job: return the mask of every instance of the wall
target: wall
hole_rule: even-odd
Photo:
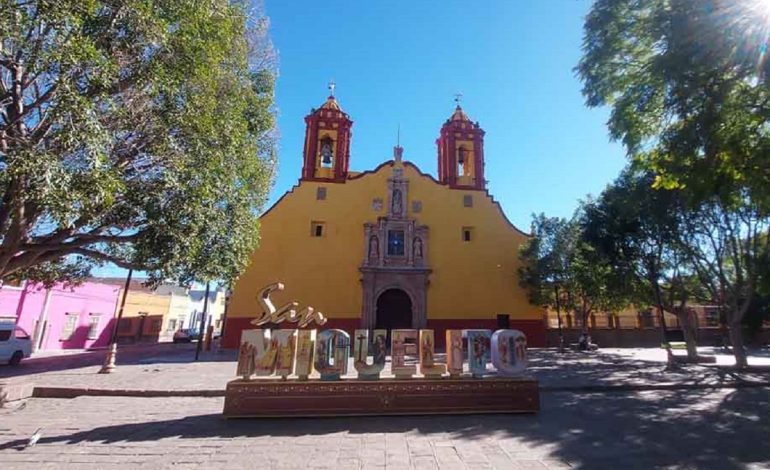
[[[40,349],[68,349],[95,348],[107,346],[112,329],[119,291],[115,286],[87,282],[72,289],[59,284],[52,288],[46,316],[47,324]],[[36,326],[40,319],[45,305],[46,291],[41,285],[27,284],[18,297],[17,310],[19,314],[17,323],[31,335],[35,332]],[[78,318],[73,333],[66,339],[62,335],[67,319],[67,314],[76,314]],[[94,337],[88,338],[91,317],[99,317],[99,322]],[[0,303],[4,312],[6,308],[5,298]]]
[[[600,347],[659,347],[661,343],[661,331],[656,328],[645,328],[643,329],[594,329],[589,332],[592,341]],[[722,346],[723,334],[719,328],[700,328],[697,332],[697,345],[702,346]],[[576,329],[563,329],[565,347],[569,347],[570,343],[577,343],[582,330]],[[770,330],[763,330],[752,341],[746,340],[747,344],[752,343],[761,345],[770,343]],[[550,328],[547,332],[547,347],[558,347],[558,331]],[[744,338],[749,338],[745,334]]]
[[[249,321],[261,312],[255,296],[264,285],[279,281],[285,284],[286,290],[271,296],[277,306],[296,299],[303,306],[310,305],[334,320],[332,324],[356,326],[361,314],[362,298],[359,269],[365,250],[363,223],[372,222],[386,213],[387,183],[395,164],[391,161],[339,184],[304,181],[283,196],[261,219],[261,245],[252,256],[250,264],[235,286],[230,305],[224,344],[231,347],[236,345],[242,329],[249,328]],[[512,326],[517,321],[524,322],[532,328],[544,328],[539,309],[529,304],[524,291],[518,286],[519,246],[527,239],[526,235],[511,225],[497,203],[485,191],[452,190],[419,171],[412,163],[405,163],[404,175],[409,181],[407,206],[408,215],[429,226],[427,261],[432,270],[428,289],[427,315],[429,324],[441,323],[443,327],[451,327],[454,322],[465,324],[477,322],[481,326],[495,320],[497,314],[510,314]],[[311,221],[323,221],[326,225],[324,237],[311,237]],[[474,240],[463,243],[461,231],[466,226],[473,227]],[[327,188],[326,200],[316,200],[316,190],[320,185]],[[374,211],[372,201],[375,197],[385,201],[380,211]],[[467,193],[473,196],[473,207],[464,207],[463,198]],[[412,213],[412,200],[422,201],[422,211]]]
[[[206,325],[213,325],[217,331],[218,325],[221,327],[220,323],[224,312],[225,298],[224,291],[211,289],[209,293],[209,301],[206,307],[207,313]],[[191,317],[196,319],[195,323],[190,325],[190,328],[198,329],[200,326],[200,316],[204,310],[205,288],[198,290],[192,290],[188,292],[189,297]]]
[[[123,314],[124,324],[130,327],[119,327],[118,337],[120,342],[153,342],[170,340],[173,335],[168,333],[167,329],[171,299],[171,294],[157,294],[144,288],[137,288],[132,284],[126,297],[126,302]],[[159,330],[153,327],[159,323]]]

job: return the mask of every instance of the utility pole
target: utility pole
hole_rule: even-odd
[[[210,281],[207,281],[206,286],[204,302],[204,306],[201,318],[199,335],[198,342],[196,350],[195,360],[198,361],[200,353],[202,348],[204,331],[206,320],[210,288]]]
[[[133,271],[133,269],[129,269],[127,276],[117,317],[113,326],[110,343],[104,365],[99,372],[101,374],[108,374],[114,372],[116,365],[115,365],[117,349],[117,339],[118,329],[123,313],[127,295],[129,289]]]

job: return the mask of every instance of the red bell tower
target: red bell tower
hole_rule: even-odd
[[[483,139],[485,133],[478,124],[471,121],[458,104],[453,114],[442,126],[439,137],[436,142],[438,149],[438,169],[439,181],[454,189],[471,189],[482,190],[486,189],[486,181],[484,177],[484,160]]]
[[[301,180],[305,180],[344,183],[348,175],[351,129],[353,123],[348,116],[340,107],[332,93],[319,109],[313,109],[309,115],[305,117],[306,127],[306,134],[303,155],[304,161]]]

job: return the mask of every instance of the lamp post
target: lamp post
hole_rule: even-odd
[[[199,335],[198,342],[196,350],[195,360],[198,361],[199,357],[202,347],[204,331],[206,320],[208,303],[210,288],[210,281],[207,281],[206,286],[203,311],[201,317]]]
[[[116,367],[115,363],[117,350],[117,336],[119,324],[122,318],[127,295],[129,289],[133,271],[133,269],[129,269],[126,279],[125,286],[122,295],[121,303],[119,309],[117,318],[113,326],[108,352],[104,363],[99,372],[101,374],[108,374],[113,372]]]

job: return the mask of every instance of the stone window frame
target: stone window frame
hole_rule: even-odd
[[[475,237],[474,236],[474,227],[468,226],[464,226],[461,230],[461,240],[465,243],[469,243],[473,241]]]
[[[310,234],[311,238],[322,238],[326,236],[326,226],[325,222],[321,221],[311,221]]]
[[[89,313],[89,318],[87,338],[90,340],[94,340],[98,338],[99,332],[99,326],[101,322],[102,313]]]
[[[70,341],[74,335],[75,331],[77,330],[79,318],[79,313],[71,312],[73,313],[65,313],[65,321],[60,334],[60,341]]]

